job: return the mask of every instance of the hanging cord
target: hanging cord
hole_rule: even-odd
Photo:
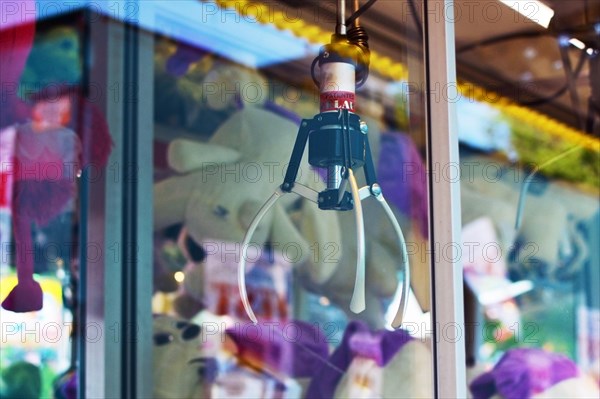
[[[408,0],[409,5],[411,10],[412,17],[418,32],[420,38],[424,37],[423,36],[423,29],[422,24],[416,9],[415,0]]]
[[[539,106],[552,101],[561,96],[569,90],[569,83],[567,83],[553,94],[547,97],[544,97],[533,100],[520,102],[521,105],[530,106]],[[579,77],[584,65],[587,58],[587,52],[582,51],[579,58],[578,63],[573,73],[575,79]]]
[[[558,42],[560,34],[556,32],[526,30],[497,36],[463,46],[457,50],[457,54],[468,52],[480,47],[492,45],[512,40],[541,37],[547,36],[554,37]],[[571,86],[570,81],[577,78],[580,74],[585,63],[583,62],[588,58],[586,52],[582,50],[576,69],[567,71],[568,66],[565,64],[565,71],[567,75],[567,83],[557,91],[549,96],[527,101],[516,101],[518,104],[531,107],[536,106],[540,106],[550,102],[556,99],[569,91]],[[563,31],[562,33],[568,35],[579,31],[577,28],[571,31]]]
[[[370,59],[370,50],[368,42],[369,38],[366,30],[359,23],[359,16],[374,4],[376,0],[371,0],[355,11],[351,17],[347,19],[345,25],[339,21],[344,15],[345,0],[338,3],[338,7],[336,33],[343,32],[349,42],[355,45],[361,50],[356,71],[356,79],[355,88],[361,88],[367,80],[369,75]],[[316,66],[323,59],[321,54],[313,60],[310,69],[311,77],[316,87],[320,87],[320,82],[317,78],[316,71]],[[354,5],[355,9],[358,7],[359,1],[355,0]]]
[[[522,224],[523,213],[525,205],[525,201],[527,193],[532,182],[537,173],[544,168],[552,164],[569,155],[573,152],[577,150],[582,148],[582,144],[575,146],[556,156],[545,162],[537,168],[536,168],[526,177],[520,192],[517,213],[515,225],[515,228],[518,232]]]
[[[356,20],[373,5],[378,0],[370,0],[352,14],[346,21],[346,26],[349,26]]]
[[[568,53],[569,49],[567,48],[571,45],[564,46],[566,45],[561,44],[562,39],[559,39],[559,49],[561,56],[563,67],[566,77],[568,90],[570,97],[571,104],[575,111],[578,126],[581,130],[585,130],[585,123],[581,116],[579,112],[580,107],[580,102],[576,85],[576,77],[573,70],[570,58]],[[586,54],[585,50],[581,50],[581,54]]]
[[[359,6],[359,0],[354,0],[354,9],[355,11],[351,18],[348,19],[347,26],[351,26],[347,32],[348,41],[361,49],[361,57],[357,66],[357,73],[355,86],[358,88],[362,87],[367,80],[369,75],[370,59],[370,50],[368,42],[369,38],[367,31],[360,25],[359,16],[367,9],[374,4],[375,1],[367,3],[361,8]]]

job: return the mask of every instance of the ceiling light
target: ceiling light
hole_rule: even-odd
[[[583,50],[587,47],[586,46],[583,42],[578,39],[574,38],[569,39],[569,43],[581,50]]]
[[[540,1],[536,0],[519,1],[517,0],[498,0],[500,1],[520,14],[547,29],[554,14],[554,10]]]

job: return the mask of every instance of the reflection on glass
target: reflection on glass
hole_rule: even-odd
[[[502,146],[503,152],[484,152],[465,145],[461,148],[463,245],[462,249],[466,294],[466,318],[470,336],[467,342],[470,390],[475,397],[489,397],[495,394],[505,397],[532,397],[537,394],[552,397],[592,397],[598,395],[598,374],[600,347],[598,324],[599,260],[597,246],[600,209],[597,172],[588,161],[598,158],[598,153],[581,147],[576,152],[568,149],[571,145],[559,141],[549,144],[541,134],[538,143],[524,140],[525,134],[530,136],[535,132],[525,124],[517,126],[506,116],[499,114],[500,120],[486,119],[486,113],[477,114],[482,123],[492,127],[509,124],[513,150]],[[482,129],[469,134],[486,136]],[[564,147],[563,156],[554,155]],[[524,164],[533,158],[537,161],[533,164]],[[462,127],[470,130],[468,123]]]
[[[0,396],[8,398],[73,398],[79,393],[77,355],[80,303],[78,296],[80,247],[78,233],[83,210],[79,202],[82,172],[91,167],[98,171],[104,167],[111,149],[111,142],[104,116],[86,96],[82,80],[82,59],[83,35],[78,23],[80,16],[70,15],[59,19],[42,21],[35,18],[20,18],[21,12],[34,6],[32,1],[25,0],[11,3],[12,8],[4,8],[0,29],[0,72],[2,92],[0,135],[0,289],[2,332],[0,359]]]
[[[336,20],[325,6],[304,6],[288,19],[282,18],[292,10],[271,2],[259,10],[273,13],[275,20],[251,19],[245,7],[219,8],[218,28],[239,33],[241,28],[267,32],[279,40],[260,40],[258,47],[249,34],[241,40],[198,32],[190,42],[177,35],[179,26],[199,26],[196,22],[170,25],[155,37],[154,238],[154,392],[157,397],[192,397],[203,394],[212,397],[408,397],[433,395],[429,291],[427,178],[424,160],[425,137],[423,103],[418,95],[408,96],[408,78],[422,87],[422,48],[409,58],[401,41],[382,55],[373,50],[373,65],[367,82],[357,91],[356,112],[367,125],[378,181],[406,237],[413,278],[404,325],[397,331],[385,330],[386,311],[398,286],[404,281],[401,249],[384,209],[373,200],[364,202],[366,253],[366,310],[357,314],[348,309],[354,292],[357,257],[356,223],[352,212],[321,211],[315,204],[295,195],[283,196],[259,223],[248,248],[245,278],[249,302],[259,322],[251,324],[240,297],[237,276],[242,239],[260,208],[283,181],[302,118],[311,119],[320,112],[319,93],[311,77],[311,65],[318,47],[329,42]],[[296,181],[320,193],[326,187],[327,171],[310,167],[306,150]],[[360,17],[367,31],[381,13],[395,14],[395,23],[402,21],[401,8],[382,1]],[[202,327],[200,336],[187,341],[180,327],[188,322]],[[239,57],[259,48],[270,60],[249,62]],[[228,15],[237,12],[245,24],[238,25]],[[421,42],[417,33],[409,30],[410,41]],[[365,186],[365,176],[358,172],[358,186]],[[186,379],[174,388],[174,378]],[[313,18],[321,12],[328,18]]]
[[[100,174],[106,164],[112,144],[105,116],[88,96],[83,77],[83,51],[85,36],[81,28],[84,18],[79,14],[69,14],[50,20],[25,12],[35,9],[35,1],[21,0],[10,4],[4,2],[0,28],[0,72],[2,95],[0,110],[0,290],[2,330],[2,349],[0,353],[0,396],[8,398],[74,398],[80,393],[79,378],[81,369],[78,363],[82,326],[81,317],[80,276],[86,266],[80,263],[82,252],[79,231],[87,229],[80,194],[88,183],[88,169]]]

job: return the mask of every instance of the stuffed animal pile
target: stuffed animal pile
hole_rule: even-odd
[[[221,397],[235,398],[256,397],[276,397],[299,398],[313,375],[316,368],[325,361],[328,355],[328,347],[324,335],[313,325],[298,321],[291,321],[282,326],[264,322],[258,325],[238,324],[227,327],[224,319],[202,312],[191,321],[163,315],[154,316],[153,349],[154,373],[154,397],[166,399],[176,398]]]
[[[155,229],[161,229],[177,223],[183,223],[191,237],[200,245],[208,243],[240,243],[250,223],[262,205],[281,183],[298,127],[294,121],[248,101],[224,123],[220,125],[208,143],[177,138],[168,145],[168,164],[177,174],[157,183],[155,187]],[[309,257],[311,244],[293,223],[287,211],[293,208],[297,199],[291,196],[277,204],[258,229],[254,237],[254,243],[261,247],[270,239],[276,251],[291,245],[300,249],[294,257],[294,263],[302,263]],[[236,81],[242,87],[256,81],[253,76],[237,68],[223,68],[216,74],[209,74],[207,78],[218,84]],[[331,213],[310,221],[320,226],[315,230],[324,240],[339,242],[339,226],[335,214]],[[313,276],[319,281],[326,280],[334,269],[333,265],[322,262],[312,268]],[[225,107],[229,101],[244,101],[244,96],[228,98],[220,93],[208,99],[208,104],[213,108]],[[305,167],[300,171],[301,182],[314,186],[320,183],[311,183],[311,171]]]
[[[267,82],[255,72],[238,66],[217,64],[205,77],[205,83],[221,88],[222,92],[205,94],[206,106],[217,111],[234,108],[235,112],[219,126],[207,142],[182,138],[170,141],[167,151],[168,166],[177,173],[155,184],[155,229],[159,230],[175,224],[183,224],[191,237],[198,245],[223,247],[241,242],[250,223],[260,208],[281,183],[298,129],[299,118],[268,99],[249,94],[252,88],[267,86]],[[282,249],[294,247],[294,255],[291,260],[296,269],[296,274],[305,289],[328,298],[354,319],[363,319],[375,329],[383,326],[383,301],[392,296],[398,285],[398,271],[402,265],[401,254],[392,227],[376,200],[365,201],[367,249],[367,311],[355,316],[348,308],[353,290],[356,258],[356,243],[354,219],[350,213],[320,211],[316,205],[291,195],[283,198],[263,220],[253,237],[253,245],[263,248],[268,243],[276,253]],[[409,239],[417,240],[427,234],[426,194],[425,183],[423,163],[405,135],[394,133],[381,135],[377,122],[369,123],[374,160],[377,164],[381,153],[382,186],[390,194],[392,207],[397,210],[396,215]],[[429,288],[421,251],[412,251],[419,283],[416,292],[424,310],[428,309]],[[325,187],[319,172],[311,169],[304,158],[297,181],[319,191]],[[395,171],[390,162],[401,151],[403,160],[411,164],[414,181],[408,181],[402,171]],[[399,185],[412,187],[410,192],[398,191]],[[201,297],[198,289],[189,291],[196,297]],[[419,225],[419,229],[410,229],[411,224]]]

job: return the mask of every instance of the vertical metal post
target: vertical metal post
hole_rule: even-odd
[[[461,240],[460,182],[459,177],[439,174],[439,170],[459,170],[458,142],[455,105],[451,99],[457,99],[455,55],[454,18],[454,4],[453,0],[428,0],[424,2],[426,72],[428,89],[427,104],[427,117],[429,136],[428,166],[430,171],[438,171],[437,175],[430,174],[430,244],[432,248],[433,307],[433,321],[435,328],[434,350],[436,365],[436,397],[459,398],[466,398],[465,343],[462,267],[459,251]]]
[[[106,95],[104,101],[106,105],[106,117],[114,144],[106,172],[106,180],[105,207],[106,223],[104,235],[106,252],[103,264],[102,285],[103,289],[104,319],[106,334],[104,353],[105,358],[102,367],[102,375],[106,377],[100,381],[88,382],[100,386],[107,398],[120,398],[121,389],[122,353],[120,348],[122,309],[122,288],[123,282],[120,277],[122,265],[120,247],[123,241],[122,234],[123,205],[122,200],[122,188],[120,176],[120,169],[124,161],[122,144],[124,134],[122,124],[124,110],[123,105],[122,78],[124,65],[123,46],[123,25],[116,21],[110,20],[104,23],[103,33],[94,39],[94,46],[99,47],[105,47],[104,57],[99,57],[96,53],[96,59],[102,59],[106,60],[104,67]]]
[[[80,277],[84,288],[81,305],[86,315],[79,338],[82,344],[79,351],[80,369],[85,371],[80,378],[79,398],[101,397],[106,398],[119,398],[120,376],[120,352],[115,348],[118,340],[116,333],[119,326],[120,279],[113,277],[118,273],[119,267],[114,246],[121,241],[117,232],[121,222],[121,202],[115,199],[118,190],[113,168],[121,161],[121,147],[115,144],[112,150],[106,170],[95,168],[93,181],[88,184],[87,204],[81,203],[82,220],[87,220],[86,226],[81,225],[80,229],[86,232],[81,234],[80,246],[83,250],[81,256],[81,266],[86,268],[86,273]],[[86,44],[88,51],[84,64],[89,81],[90,92],[94,94],[94,104],[106,117],[112,141],[119,144],[122,133],[119,124],[122,114],[121,106],[122,102],[117,91],[109,92],[117,86],[122,68],[122,56],[116,43],[122,42],[121,27],[114,22],[101,18],[91,11],[86,11],[86,28],[89,32]],[[89,247],[94,249],[94,256],[86,255],[84,250]]]
[[[129,398],[152,396],[152,321],[151,306],[152,284],[152,223],[153,204],[152,200],[153,80],[153,35],[136,27],[94,15],[90,22],[90,34],[91,58],[96,61],[90,66],[90,80],[95,90],[95,104],[105,113],[113,143],[112,151],[106,168],[90,187],[87,238],[88,242],[100,248],[100,256],[87,257],[87,294],[86,298],[87,328],[92,336],[84,340],[85,377],[80,397]]]
[[[336,30],[336,34],[343,35],[347,34],[346,33],[346,28],[347,28],[345,23],[346,19],[346,1],[344,0],[338,0],[337,3],[337,17]]]
[[[152,285],[152,268],[153,160],[152,142],[153,138],[153,54],[154,50],[152,33],[141,30],[136,24],[126,24],[124,30],[124,60],[123,89],[124,98],[123,131],[124,135],[122,141],[125,163],[121,169],[123,210],[122,227],[122,260],[121,264],[122,290],[122,336],[121,343],[122,358],[121,398],[143,398],[152,396],[152,350],[152,312],[151,307]]]

